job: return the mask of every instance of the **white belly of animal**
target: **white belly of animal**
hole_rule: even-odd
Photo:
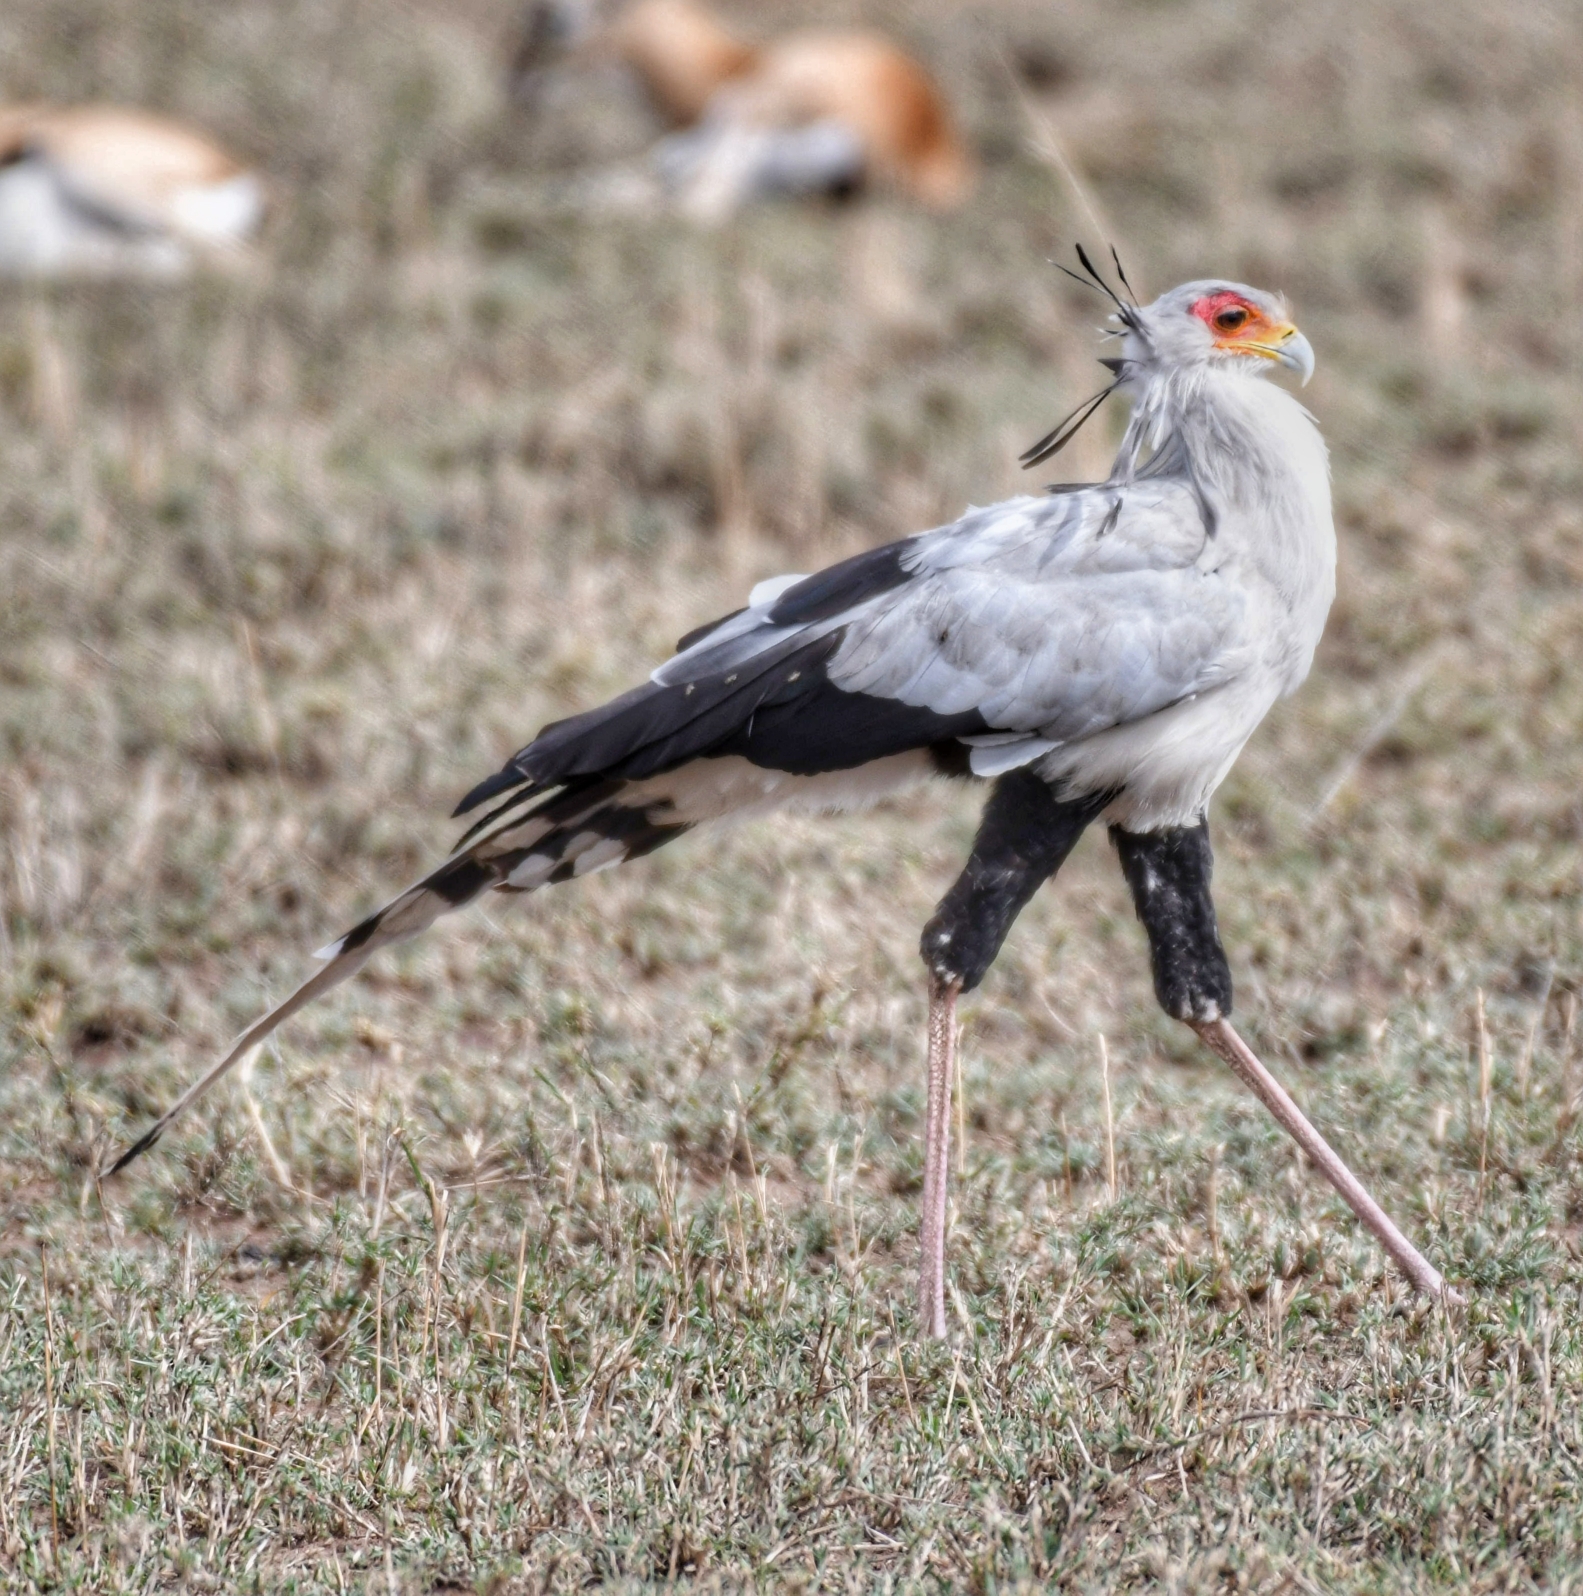
[[[178,241],[159,232],[118,225],[113,217],[101,216],[75,202],[47,162],[25,158],[0,170],[0,271],[15,275],[94,275],[130,269],[153,277],[177,276],[189,265],[188,252]]]
[[[1197,824],[1214,792],[1274,701],[1273,687],[1262,680],[1243,678],[1176,704],[1145,719],[1113,728],[1051,753],[1035,767],[1049,780],[1071,779],[1081,791],[1124,789],[1105,813],[1105,821],[1138,832]]]
[[[215,183],[184,186],[173,191],[170,198],[171,220],[175,229],[187,237],[204,244],[219,246],[242,244],[256,231],[262,220],[264,205],[262,185],[252,173],[241,173],[231,179]]]
[[[159,279],[179,278],[195,264],[195,249],[218,249],[239,246],[257,229],[265,200],[259,180],[248,172],[218,183],[180,185],[168,191],[162,216],[142,207],[121,209],[104,196],[73,184],[47,160],[29,156],[0,169],[0,273],[18,276],[94,276],[123,273]]]

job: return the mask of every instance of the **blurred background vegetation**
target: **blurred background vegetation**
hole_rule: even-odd
[[[661,1583],[1303,1590],[1560,1589],[1583,1565],[1577,1012],[1583,757],[1583,34],[1572,6],[1221,0],[730,7],[748,36],[814,20],[883,24],[931,66],[983,163],[977,194],[944,218],[887,195],[759,207],[716,229],[603,204],[589,176],[641,160],[655,126],[615,72],[570,76],[534,115],[507,103],[512,1],[10,0],[0,15],[0,96],[139,104],[193,121],[267,175],[273,212],[253,261],[185,284],[0,285],[0,1413],[0,1558],[19,1588],[492,1589]],[[1154,1010],[1142,938],[1101,834],[1026,914],[966,1020],[965,1162],[953,1235],[954,1345],[914,1346],[911,1277],[922,1096],[918,930],[967,849],[977,795],[932,789],[869,816],[757,826],[444,926],[289,1026],[256,1065],[113,1185],[94,1171],[337,933],[444,852],[455,798],[546,721],[622,689],[757,578],[830,560],[1029,487],[1015,456],[1094,385],[1100,305],[1046,263],[1112,238],[1142,292],[1213,273],[1284,291],[1320,358],[1308,395],[1335,459],[1342,588],[1313,681],[1262,730],[1215,806],[1219,899],[1245,1030],[1471,1303],[1455,1322],[1414,1304],[1258,1110]],[[1083,433],[1061,476],[1103,475],[1121,416]]]

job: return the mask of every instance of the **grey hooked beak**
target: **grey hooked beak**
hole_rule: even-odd
[[[1299,375],[1301,386],[1306,386],[1314,373],[1315,358],[1313,349],[1306,337],[1294,326],[1278,345],[1272,347],[1271,352],[1276,361]]]

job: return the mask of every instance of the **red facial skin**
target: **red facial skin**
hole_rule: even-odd
[[[1265,324],[1262,312],[1242,296],[1232,291],[1222,291],[1197,300],[1191,307],[1191,314],[1204,321],[1218,340],[1227,338],[1241,339]],[[1217,326],[1216,318],[1231,309],[1240,309],[1246,313],[1245,319],[1235,328]]]

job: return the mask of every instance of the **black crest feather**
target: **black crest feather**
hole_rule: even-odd
[[[1126,361],[1104,358],[1100,363],[1115,374],[1116,381],[1078,405],[1053,428],[1018,458],[1025,470],[1050,458],[1063,449],[1125,379]],[[1076,252],[1083,276],[1056,261],[1056,268],[1083,286],[1102,293],[1116,308],[1117,317],[1126,329],[1142,334],[1143,328],[1137,314],[1137,300],[1113,245],[1111,252],[1119,280],[1132,302],[1123,299],[1094,266],[1082,244],[1077,243]]]

